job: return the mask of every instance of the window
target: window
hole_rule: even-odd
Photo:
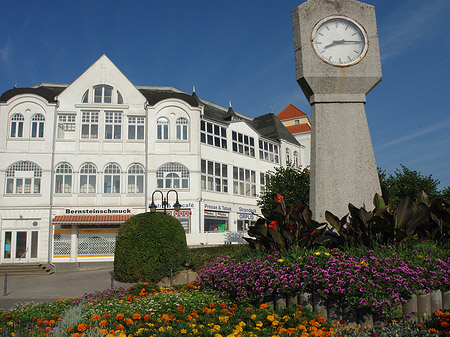
[[[121,171],[118,165],[116,164],[110,164],[105,168],[104,173],[104,193],[109,194],[115,194],[120,193],[120,175]]]
[[[58,165],[55,171],[55,193],[71,193],[72,191],[72,172],[73,174],[72,168],[69,164],[65,163],[61,163],[63,164]]]
[[[88,103],[89,99],[89,88],[88,91],[87,89],[83,95],[82,99],[82,103]]]
[[[227,165],[215,162],[201,159],[201,186],[203,190],[207,190],[211,191],[228,193]]]
[[[227,149],[227,141],[226,128],[212,123],[201,120],[201,128],[200,137],[201,142],[206,144],[225,149]]]
[[[290,154],[290,150],[288,149],[286,149],[286,163],[289,163],[291,161]]]
[[[188,120],[185,118],[178,118],[176,121],[176,138],[179,140],[187,140],[188,138]]]
[[[248,156],[255,157],[254,140],[254,138],[234,131],[232,133],[232,146],[233,152],[243,154]]]
[[[94,103],[112,103],[112,87],[108,86],[98,86],[94,87]]]
[[[76,116],[74,115],[58,115],[58,132],[57,136],[59,139],[72,138],[74,134],[75,130],[75,122]]]
[[[267,173],[260,173],[260,192],[261,196],[266,190],[267,178],[269,177],[265,174]]]
[[[10,131],[10,137],[13,138],[22,138],[23,136],[23,127],[24,119],[23,115],[19,114],[15,114],[11,116]]]
[[[121,133],[122,113],[120,112],[105,112],[105,139],[121,139]]]
[[[42,169],[34,163],[27,161],[22,161],[14,164],[9,167],[6,172],[6,193],[11,194],[39,194],[40,190],[42,173]]]
[[[169,123],[168,119],[164,118],[159,118],[157,121],[157,139],[160,140],[167,140],[169,137]]]
[[[128,139],[132,140],[135,139],[139,140],[144,139],[144,137],[145,117],[128,117]]]
[[[252,220],[243,220],[239,219],[238,221],[237,219],[237,231],[240,232],[248,231],[248,230],[250,226],[254,226],[256,223],[256,221]],[[248,214],[239,214],[239,216],[243,215],[248,216]],[[251,217],[255,217],[252,215],[250,215]]]
[[[31,132],[31,137],[34,138],[42,138],[44,137],[44,133],[45,117],[41,114],[37,114],[32,117]]]
[[[260,140],[259,141],[259,158],[262,160],[268,161],[274,163],[278,163],[279,161],[279,157],[278,146],[272,143],[266,141]]]
[[[96,183],[97,171],[94,165],[90,163],[86,163],[88,164],[83,165],[81,169],[80,170],[80,193],[96,193]]]
[[[118,90],[117,92],[117,104],[123,104],[123,98],[120,92]]]
[[[294,125],[296,125],[300,124],[300,120],[299,119],[295,119],[294,121]]]
[[[157,181],[157,188],[161,188],[172,189],[170,188],[179,189],[189,189],[189,173],[188,169],[184,166],[180,164],[176,163],[168,163],[163,165],[158,169],[156,173]]]
[[[128,170],[128,193],[134,193],[136,194],[140,193],[144,193],[144,170],[142,166],[138,164],[133,164]]]
[[[237,167],[233,167],[233,193],[237,195],[249,196],[256,197],[256,176],[255,171]]]
[[[228,213],[205,211],[204,214],[204,232],[223,232],[228,231],[229,215]]]
[[[293,153],[293,159],[294,165],[295,167],[299,167],[299,160],[298,153],[299,152],[295,151]]]
[[[82,114],[82,138],[87,139],[97,139],[98,137],[99,112],[91,112],[83,111]]]

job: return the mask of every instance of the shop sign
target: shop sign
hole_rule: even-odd
[[[238,212],[247,213],[257,213],[257,209],[255,208],[251,208],[239,207],[238,210]]]
[[[175,211],[173,212],[169,211],[168,213],[167,211],[167,214],[175,217],[189,217],[191,213],[190,211],[178,211],[180,212]]]
[[[181,205],[181,209],[190,209],[194,208],[194,203],[192,202],[189,202],[185,203],[180,203]],[[155,203],[157,207],[157,209],[162,209],[165,207],[160,203]],[[174,204],[168,203],[168,206],[167,204],[166,209],[169,209],[174,208],[173,205]],[[150,208],[150,204],[152,203],[149,203],[148,208]]]
[[[66,208],[65,210],[65,214],[132,214],[131,209],[127,208],[128,209],[109,209],[111,208],[105,209],[99,209],[91,208],[93,209],[86,208],[88,209],[70,209]]]
[[[239,219],[248,220],[255,220],[255,215],[253,214],[238,213],[238,217]]]
[[[226,211],[231,212],[231,207],[223,205],[209,205],[205,203],[204,209],[205,207],[205,209],[221,211]]]
[[[206,211],[204,212],[205,216],[210,216],[215,217],[228,218],[228,213],[216,212]]]

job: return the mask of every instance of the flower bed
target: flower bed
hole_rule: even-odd
[[[450,256],[443,259],[437,258],[424,258],[419,255],[412,261],[404,258],[393,251],[391,256],[379,257],[375,256],[373,250],[359,257],[349,256],[348,253],[335,250],[309,254],[295,258],[281,258],[278,254],[269,255],[264,259],[254,257],[242,262],[229,257],[225,257],[210,264],[199,273],[200,284],[205,287],[215,289],[237,301],[247,300],[257,303],[274,294],[295,294],[305,292],[315,292],[326,298],[332,296],[337,297],[356,309],[366,308],[377,314],[388,315],[397,315],[401,313],[401,306],[410,295],[430,291],[434,289],[448,289],[450,277]]]

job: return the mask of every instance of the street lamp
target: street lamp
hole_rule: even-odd
[[[155,213],[157,208],[157,206],[154,202],[154,194],[157,192],[161,194],[162,199],[162,203],[164,211],[164,214],[167,214],[166,210],[168,205],[168,197],[170,192],[175,192],[176,196],[176,200],[173,206],[174,210],[178,212],[181,208],[181,204],[179,203],[177,191],[172,189],[172,190],[167,191],[165,199],[164,196],[163,192],[159,190],[155,190],[152,194],[152,202],[150,206],[150,211],[151,213]]]

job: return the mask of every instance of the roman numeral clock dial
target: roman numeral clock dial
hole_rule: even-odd
[[[316,24],[313,30],[311,39],[313,48],[317,56],[323,61],[333,66],[344,67],[353,65],[359,62],[365,55],[368,49],[368,40],[367,35],[363,27],[354,20],[344,16],[330,16],[323,19]]]

